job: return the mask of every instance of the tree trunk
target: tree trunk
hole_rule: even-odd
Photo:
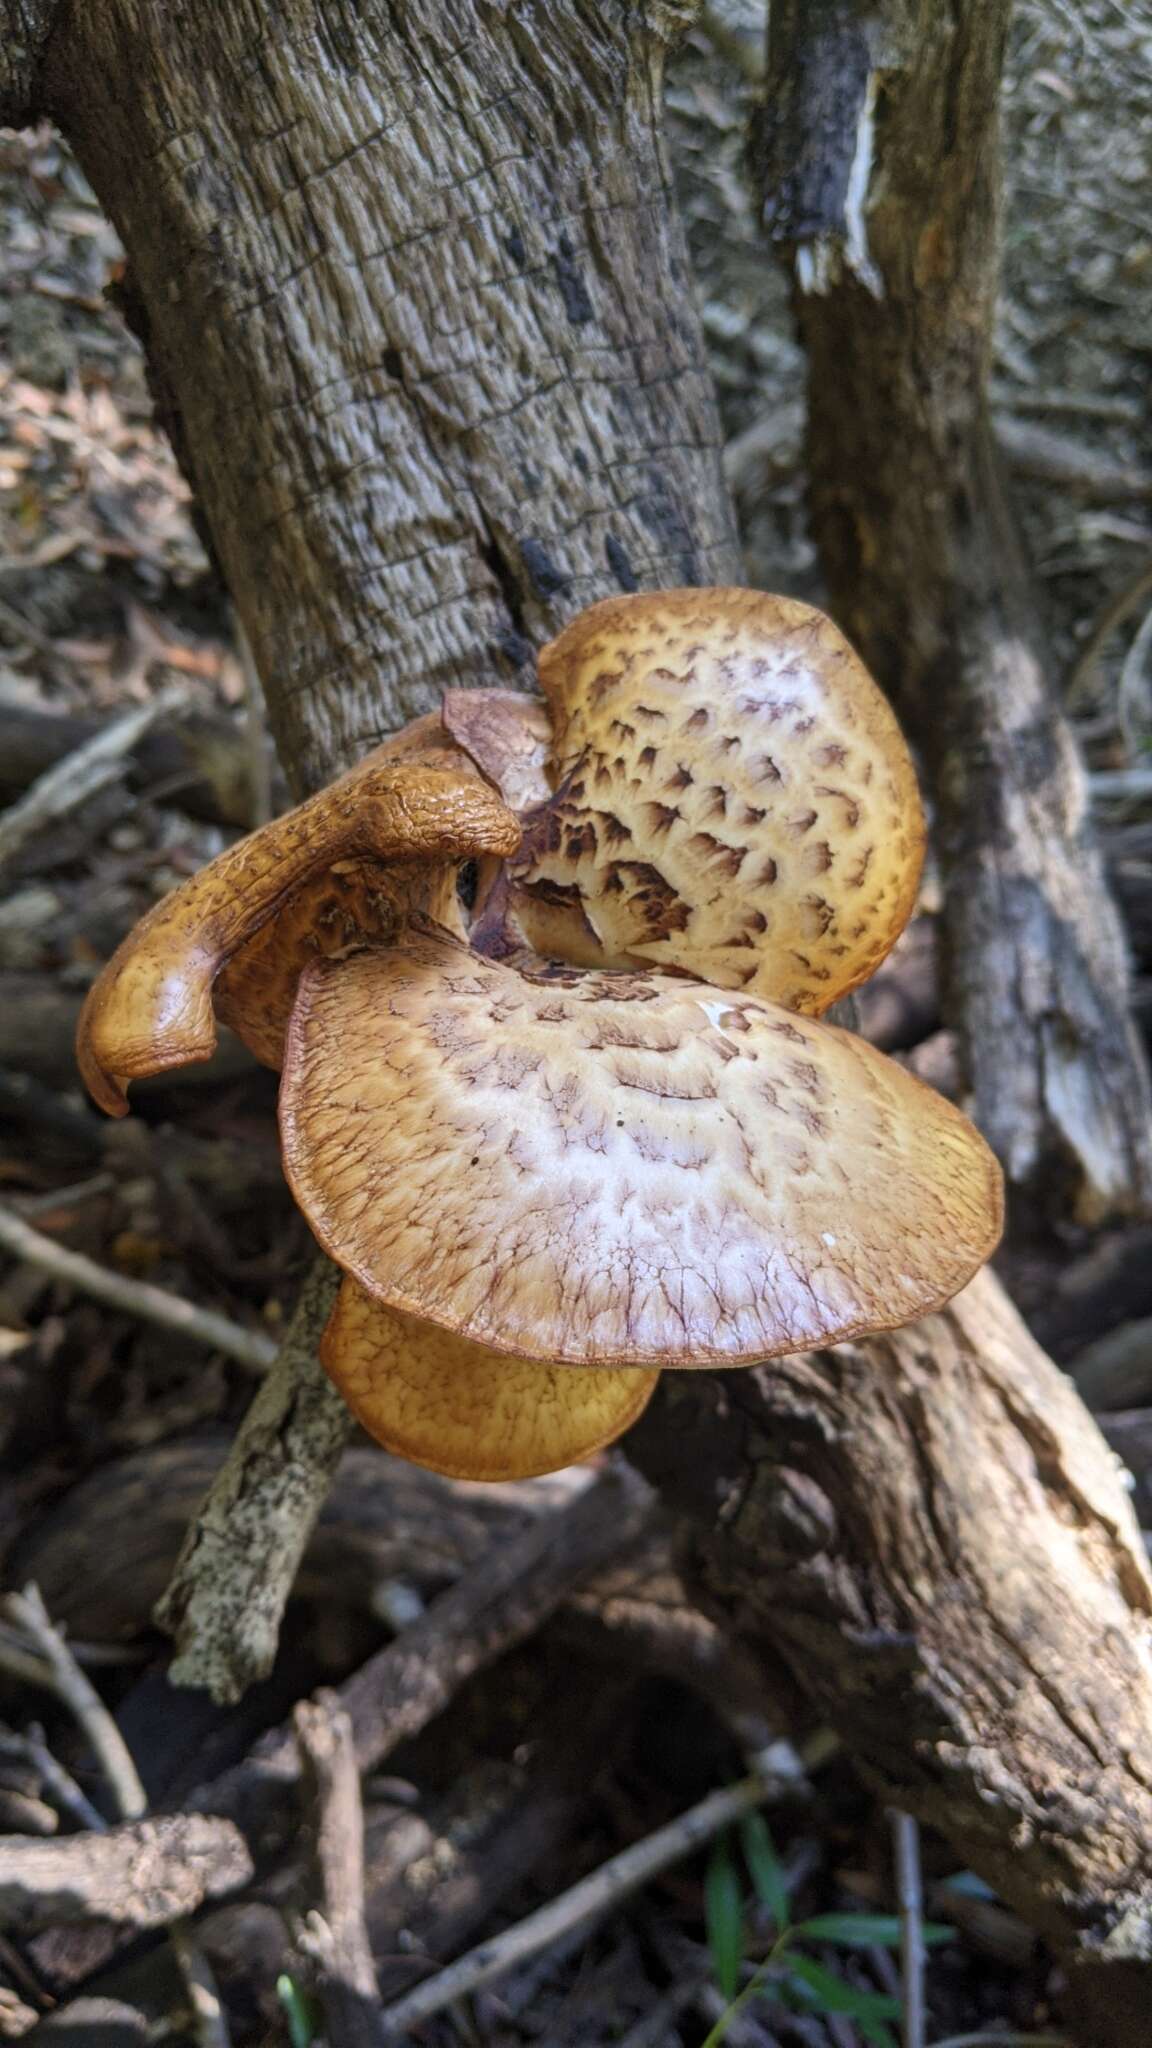
[[[445,688],[473,682],[532,685],[532,650],[589,600],[614,590],[739,578],[732,515],[719,483],[717,425],[658,119],[661,62],[672,6],[544,0],[532,13],[491,0],[362,6],[355,0],[293,0],[267,13],[258,0],[214,0],[210,8],[160,6],[155,0],[89,0],[50,41],[36,98],[65,125],[130,254],[126,305],[146,344],[162,414],[192,481],[264,682],[277,743],[299,789],[322,782],[398,723],[437,704]]]
[[[616,588],[735,575],[731,525],[716,458],[718,435],[659,133],[658,80],[669,9],[610,0],[541,0],[531,19],[492,0],[361,5],[285,0],[270,31],[257,4],[176,10],[143,0],[87,0],[52,36],[33,102],[63,121],[126,241],[155,372],[261,666],[286,763],[301,785],[319,780],[452,683],[487,684],[526,670],[531,646],[577,607]],[[1122,1962],[1147,1953],[1150,1913],[1136,1866],[1152,1841],[1148,1572],[1125,1494],[1088,1417],[985,1280],[960,1305],[907,1334],[738,1378],[686,1377],[668,1392],[643,1436],[644,1460],[698,1527],[699,1562],[716,1603],[789,1663],[874,1777],[937,1825],[1075,1959],[1109,1941]]]
[[[835,613],[893,699],[927,766],[945,881],[946,1008],[957,1029],[978,1120],[1015,1184],[1041,1206],[1092,1221],[1111,1211],[1143,1209],[1152,1195],[1152,1107],[1144,1058],[1128,1014],[1124,944],[1091,828],[1083,771],[1051,686],[1052,663],[990,428],[987,387],[999,257],[999,88],[1010,0],[773,0],[767,104],[758,148],[770,234],[790,251],[808,363],[810,510]]]

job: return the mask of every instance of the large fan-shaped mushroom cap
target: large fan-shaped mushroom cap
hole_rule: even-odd
[[[506,855],[519,843],[519,826],[499,796],[431,719],[390,743],[328,788],[233,846],[160,902],[131,932],[94,983],[81,1014],[76,1045],[81,1072],[94,1099],[111,1114],[125,1114],[128,1081],[209,1057],[215,1046],[214,984],[224,967],[250,943],[254,952],[237,963],[223,995],[222,1013],[273,1065],[300,968],[318,949],[381,936],[414,907],[445,915],[456,865],[481,855]],[[279,944],[261,947],[260,933],[277,920]],[[413,879],[430,874],[424,897]],[[338,914],[325,921],[321,906],[334,904]]]
[[[548,774],[555,794],[526,820],[523,848],[509,865],[510,924],[535,951],[584,965],[645,963],[678,968],[723,987],[749,990],[816,1016],[863,981],[889,951],[914,906],[924,847],[923,820],[911,758],[887,702],[846,640],[826,616],[796,601],[744,589],[679,590],[607,600],[582,613],[540,656],[540,680],[554,721]],[[484,762],[499,780],[499,747]]]
[[[325,1249],[379,1301],[495,1350],[546,1362],[594,1366],[739,1364],[911,1320],[951,1297],[993,1248],[1000,1226],[1000,1171],[981,1137],[956,1109],[858,1039],[758,999],[659,974],[573,973],[485,960],[445,934],[428,930],[386,948],[306,968],[289,1030],[280,1103],[284,1164],[299,1202]]]
[[[320,1346],[322,1362],[360,1423],[391,1452],[449,1476],[477,1480],[513,1480],[562,1469],[616,1440],[642,1413],[660,1376],[656,1370],[592,1370],[577,1374],[559,1367],[513,1358],[389,1309],[346,1277]]]

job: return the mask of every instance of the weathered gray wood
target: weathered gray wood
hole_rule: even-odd
[[[1152,1789],[1146,1759],[1152,1752],[1152,1584],[1138,1531],[1110,1454],[1068,1381],[1032,1340],[991,1273],[982,1274],[946,1312],[889,1336],[722,1377],[666,1374],[653,1409],[628,1440],[641,1468],[690,1519],[689,1578],[752,1646],[783,1658],[891,1804],[945,1829],[959,1854],[1066,1954],[1090,1964],[1112,1944],[1114,1958],[1147,1958],[1152,1948]],[[1136,2044],[1139,2033],[1087,2036]]]
[[[1152,1106],[1145,1063],[1128,1014],[1125,950],[1090,823],[1083,772],[1053,687],[1054,673],[992,433],[986,393],[999,255],[999,82],[1011,0],[779,0],[771,9],[768,104],[758,147],[768,228],[791,258],[808,365],[811,515],[836,614],[891,695],[928,768],[945,880],[945,1007],[958,1035],[979,1122],[1015,1183],[1043,1207],[1094,1219],[1107,1212],[1144,1209],[1152,1195]]]
[[[659,86],[664,41],[677,11],[658,0],[544,0],[531,12],[466,0],[364,7],[351,0],[291,0],[268,15],[255,0],[176,10],[144,0],[91,0],[47,52],[38,94],[68,129],[131,254],[127,308],[145,337],[165,420],[193,480],[262,677],[279,748],[299,787],[315,784],[454,684],[532,682],[531,652],[583,603],[622,588],[738,579],[739,561],[718,469],[718,427],[660,129]],[[148,92],[124,95],[124,51]]]

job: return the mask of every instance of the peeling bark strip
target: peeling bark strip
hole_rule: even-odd
[[[737,574],[714,453],[715,426],[664,177],[653,86],[665,13],[586,0],[541,0],[530,28],[483,0],[449,11],[445,0],[351,10],[290,0],[270,29],[256,0],[176,13],[138,0],[92,0],[55,38],[46,82],[131,248],[160,366],[176,394],[221,553],[262,656],[282,744],[301,782],[344,766],[365,740],[435,699],[446,680],[493,681],[499,633],[543,631],[629,574],[652,586],[681,577],[689,547],[702,577]],[[644,1457],[672,1500],[698,1519],[697,1561],[720,1611],[791,1666],[864,1764],[1064,1945],[1078,1980],[1109,1957],[1081,2036],[1088,2048],[1138,2048],[1148,2026],[1120,2019],[1126,1979],[1149,1997],[1152,1706],[1146,1566],[1125,1494],[1087,1415],[986,1279],[920,1329],[727,1381],[680,1375],[645,1425]],[[295,1752],[275,1743],[222,1791],[225,1804],[279,1805]],[[1034,853],[1052,826],[1040,691],[1037,796],[1009,783],[1008,819]],[[416,1723],[349,1700],[365,1757]],[[416,1641],[388,1651],[390,1699],[406,1703]],[[422,1681],[420,1715],[460,1678],[455,1665]],[[595,319],[573,287],[559,235],[567,234]],[[477,1647],[468,1623],[465,1662],[507,1639],[507,1619]],[[996,755],[965,764],[979,804]],[[856,390],[846,433],[883,392]],[[536,1625],[519,1590],[514,1635]],[[1000,1057],[1015,1057],[1014,1027],[999,1026]],[[1071,907],[1084,902],[1076,873],[1061,885]],[[549,564],[572,581],[548,596]],[[149,89],[123,91],[128,70]]]
[[[758,147],[769,229],[794,255],[800,321],[809,356],[811,514],[837,616],[892,697],[930,772],[946,886],[947,1009],[959,1032],[979,1124],[1014,1182],[1050,1209],[1072,1208],[1084,1219],[1146,1206],[1152,1195],[1152,1101],[1139,1043],[1128,1016],[1124,944],[1092,833],[1081,764],[1048,682],[1052,667],[991,435],[986,395],[998,263],[999,85],[1010,0],[781,0],[771,8],[768,101]]]
[[[360,6],[353,0],[293,0],[269,13],[255,0],[174,9],[139,0],[90,0],[53,40],[37,97],[65,126],[130,252],[134,293],[164,414],[193,480],[265,685],[277,740],[299,788],[312,787],[455,684],[529,681],[532,650],[588,601],[618,589],[738,579],[740,565],[718,476],[718,426],[658,119],[662,49],[677,10],[654,0],[544,0],[531,11],[474,0]],[[124,93],[126,53],[148,91]]]

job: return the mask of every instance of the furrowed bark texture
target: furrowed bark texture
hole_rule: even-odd
[[[808,354],[810,509],[835,613],[891,695],[928,768],[946,885],[947,1009],[959,1033],[978,1120],[1015,1183],[1048,1209],[1072,1209],[1084,1219],[1146,1206],[1152,1191],[1150,1099],[1145,1064],[1128,1015],[1124,947],[1089,820],[1084,775],[1049,681],[1053,669],[990,429],[986,392],[998,266],[999,86],[1010,0],[891,0],[867,9],[850,0],[780,0],[771,9],[768,98],[759,151],[769,231],[793,256],[799,319]]]
[[[236,2],[181,13],[137,0],[92,0],[58,27],[41,80],[126,237],[155,366],[263,668],[286,763],[302,784],[328,774],[450,682],[491,683],[574,608],[625,584],[733,576],[737,567],[714,453],[717,435],[659,141],[656,86],[666,15],[605,0],[522,10],[486,5],[282,6],[275,18]],[[795,1674],[892,1799],[925,1815],[1077,1962],[1111,1944],[1110,1980],[1082,2034],[1093,2048],[1142,2038],[1113,2024],[1116,1972],[1142,1977],[1151,1945],[1149,1577],[1127,1498],[1086,1413],[986,1280],[918,1331],[729,1380],[680,1375],[644,1429],[643,1459],[696,1529],[696,1561],[718,1609]]]
[[[658,97],[664,39],[675,13],[663,0],[546,0],[530,12],[488,0],[430,0],[430,4],[227,0],[206,9],[161,7],[152,0],[92,0],[58,27],[42,72],[42,100],[67,128],[131,255],[128,307],[146,342],[165,421],[188,468],[263,679],[278,744],[298,788],[325,780],[396,724],[435,705],[448,685],[531,682],[532,651],[588,600],[617,589],[735,579],[740,571],[729,508],[718,486],[717,423],[660,134]],[[148,90],[124,96],[128,60]]]
[[[1095,2048],[1141,2040],[1108,1959],[1131,1966],[1146,2031],[1152,1954],[1152,1582],[1114,1460],[1067,1380],[1033,1341],[993,1276],[986,1271],[944,1313],[885,1337],[726,1375],[665,1374],[653,1408],[628,1439],[633,1458],[686,1518],[688,1578],[751,1647],[783,1658],[889,1802],[945,1831],[958,1852],[1085,1974],[1102,1980],[1086,2037]]]

